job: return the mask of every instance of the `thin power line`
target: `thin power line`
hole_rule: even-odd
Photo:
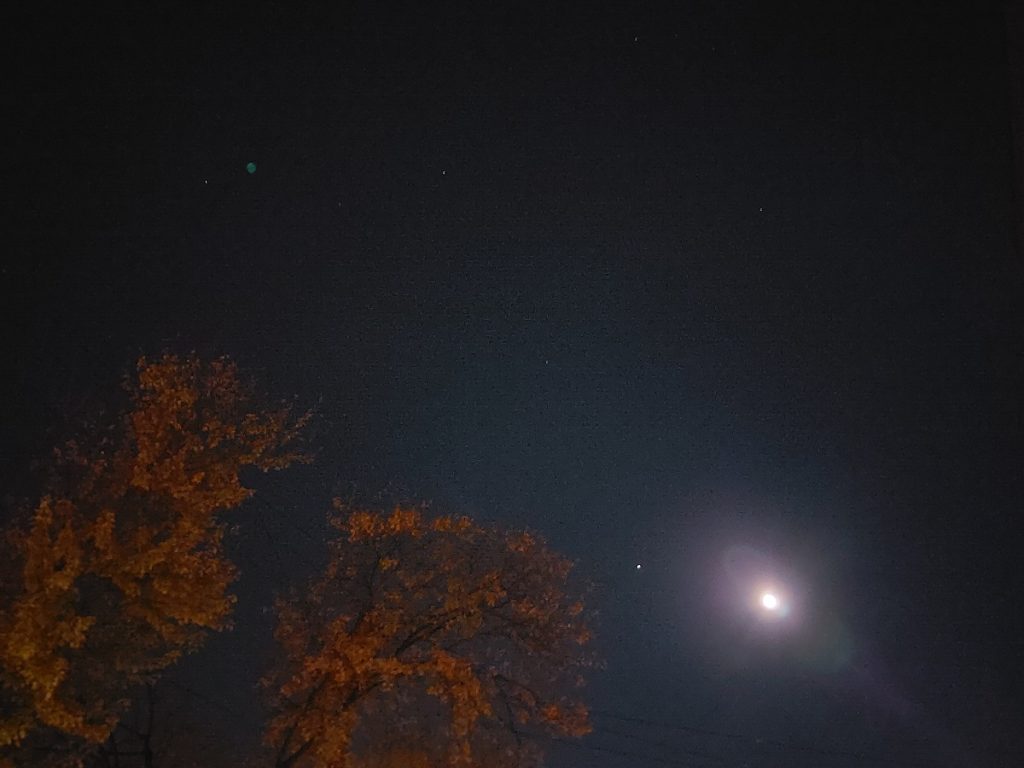
[[[594,733],[607,735],[641,742],[647,745],[670,750],[690,756],[722,763],[725,761],[722,757],[704,752],[683,748],[678,745],[628,732],[599,726],[593,728]]]
[[[669,729],[687,733],[737,740],[758,745],[765,745],[792,752],[799,752],[823,756],[848,758],[879,765],[906,768],[917,766],[921,768],[931,768],[932,763],[907,762],[903,759],[897,764],[888,759],[874,755],[830,748],[818,747],[773,739],[757,737],[745,734],[721,731],[676,723],[622,715],[605,710],[592,710],[592,714],[634,724]]]
[[[523,733],[536,738],[542,738],[548,741],[559,743],[579,749],[616,755],[640,760],[685,768],[703,768],[706,764],[681,761],[662,757],[597,745],[587,744],[563,738],[547,735]],[[169,680],[169,683],[188,695],[230,716],[243,720],[248,718],[237,710],[191,687]],[[696,753],[689,753],[722,763],[722,759],[711,755],[700,755]],[[659,741],[661,745],[675,749],[674,745],[670,745]],[[626,735],[608,730],[603,731],[615,735]]]
[[[592,709],[590,714],[641,725],[659,727],[691,733],[740,740],[762,742],[761,738],[742,734],[726,732],[694,726],[690,726],[672,722],[622,715],[608,710]]]
[[[661,764],[686,768],[704,768],[705,763],[688,762],[606,747],[550,736],[542,736],[547,740],[552,742],[566,745],[577,749],[604,753]]]

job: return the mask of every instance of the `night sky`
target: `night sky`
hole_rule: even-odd
[[[184,14],[175,3],[144,3],[130,12],[86,4],[70,17],[41,3],[6,12],[0,284],[4,419],[0,460],[6,493],[31,493],[25,474],[80,402],[113,390],[136,356],[170,350],[231,355],[269,391],[317,408],[316,465],[255,481],[262,494],[236,517],[235,557],[242,569],[237,626],[176,672],[208,726],[243,745],[260,725],[253,687],[270,650],[268,607],[275,592],[312,574],[324,558],[325,516],[332,494],[410,498],[541,533],[597,583],[598,649],[606,663],[588,689],[596,730],[579,745],[552,744],[548,766],[1007,766],[1024,764],[1024,580],[1021,565],[1024,482],[1024,264],[1015,243],[1013,149],[1005,15],[987,3],[701,1],[660,4],[390,3],[264,3]],[[800,607],[784,622],[757,621],[735,597],[736,574],[752,570],[781,578]]]

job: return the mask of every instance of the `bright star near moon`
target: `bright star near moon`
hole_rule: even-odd
[[[760,601],[763,608],[770,611],[778,610],[779,605],[779,600],[777,596],[769,592],[766,592],[761,595]]]

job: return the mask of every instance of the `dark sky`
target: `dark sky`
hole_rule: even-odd
[[[71,17],[44,3],[6,14],[4,98],[2,312],[5,484],[15,488],[76,396],[103,393],[138,354],[169,349],[231,354],[273,391],[319,405],[318,465],[267,482],[264,501],[241,515],[239,628],[195,660],[190,685],[220,707],[211,718],[235,735],[256,727],[251,688],[266,649],[266,606],[274,590],[311,572],[322,557],[323,517],[333,491],[402,493],[503,523],[536,528],[599,584],[600,650],[608,665],[590,687],[597,731],[579,748],[555,745],[550,766],[859,766],[878,755],[887,765],[994,766],[1024,763],[1024,578],[1022,574],[1022,261],[1014,246],[1012,148],[1003,13],[985,3],[677,1],[673,3],[595,3],[569,12],[556,3],[354,4],[251,3],[236,11],[182,12],[176,3],[145,3],[131,12],[87,4]],[[801,602],[788,625],[762,626],[739,608],[730,580],[747,566],[777,572]]]

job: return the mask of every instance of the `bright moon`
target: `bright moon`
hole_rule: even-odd
[[[774,594],[768,593],[764,593],[761,597],[761,605],[768,610],[774,610],[778,608],[779,604],[779,600]]]

